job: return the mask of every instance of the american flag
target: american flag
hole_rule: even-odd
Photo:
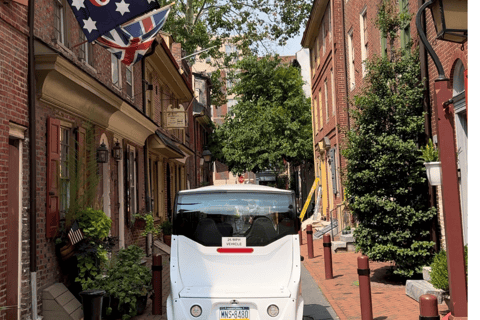
[[[163,26],[167,18],[171,5],[155,10],[132,21],[124,25],[117,27],[96,40],[96,42],[107,49],[126,65],[131,65],[141,60],[154,41],[157,34]]]
[[[79,228],[78,222],[76,221],[75,220],[71,227],[69,233],[68,231],[68,236],[72,245],[74,245],[83,239],[83,233]]]
[[[78,22],[88,41],[91,42],[120,25],[132,20],[144,14],[160,7],[157,1],[153,0],[123,0],[119,1],[109,0],[67,0]]]

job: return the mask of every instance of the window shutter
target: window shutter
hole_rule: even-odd
[[[55,237],[59,223],[59,188],[58,183],[60,156],[60,120],[52,118],[48,118],[47,123],[47,135],[48,139],[47,144],[47,196],[46,219],[46,234],[47,238]]]
[[[336,148],[332,148],[330,151],[330,167],[331,171],[332,183],[333,193],[336,194],[337,194],[336,172],[336,165],[335,158]]]

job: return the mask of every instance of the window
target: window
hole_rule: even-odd
[[[70,148],[71,148],[70,144],[71,134],[70,129],[62,126],[60,128],[60,157],[59,180],[60,185],[59,192],[59,200],[60,218],[65,218],[65,213],[69,207],[70,203],[70,172],[71,170],[68,159],[69,153],[71,152]]]
[[[386,36],[382,31],[381,33],[381,53],[382,57],[386,57],[387,55],[387,41]]]
[[[405,49],[408,44],[409,43],[411,38],[410,35],[410,23],[408,23],[405,27],[401,27],[400,30],[400,37],[401,45],[402,49]],[[399,0],[399,10],[400,14],[409,12],[409,0]]]
[[[335,97],[335,85],[333,73],[333,68],[331,68],[331,73],[330,71],[332,83],[331,86],[331,90],[332,108],[332,116],[335,116],[336,112]]]
[[[329,5],[324,16],[323,22],[322,25],[323,29],[322,36],[322,40],[323,54],[325,54],[326,50],[326,38],[327,38],[330,31],[330,14],[329,12],[330,8]]]
[[[324,91],[325,99],[326,115],[326,119],[328,122],[329,117],[329,113],[328,96],[328,79],[326,78],[324,82]]]
[[[348,34],[347,44],[348,46],[348,52],[349,70],[349,74],[350,90],[353,90],[355,86],[355,72],[354,59],[353,38],[353,30],[351,30]]]
[[[127,196],[126,194],[127,201],[127,205],[126,207],[130,221],[134,221],[133,215],[137,213],[138,209],[137,192],[138,192],[137,188],[138,166],[137,167],[136,149],[132,146],[127,144],[127,152],[128,154],[126,159],[127,191]]]
[[[93,45],[88,42],[84,42],[80,47],[80,52],[79,59],[83,61],[91,66],[93,66]],[[88,41],[82,31],[81,33],[81,37],[82,41]]]
[[[121,84],[120,79],[121,79],[120,74],[120,60],[113,54],[111,54],[111,59],[112,79],[112,84],[117,87],[120,88],[121,88]]]
[[[233,106],[235,106],[238,102],[237,100],[233,99],[229,99],[227,102],[227,113],[230,113],[232,110]]]
[[[211,58],[209,55],[206,59],[206,63],[210,63],[211,62]]]
[[[146,108],[145,112],[148,117],[151,117],[153,108],[153,90],[146,90]],[[152,84],[152,80],[153,78],[151,69],[147,68],[146,69],[146,82],[147,80],[148,84]],[[160,100],[162,97],[162,88],[160,91]]]
[[[127,95],[132,99],[134,98],[133,85],[133,65],[131,65],[126,67],[126,85]],[[152,90],[151,90],[152,92],[154,91]]]
[[[321,129],[323,128],[323,111],[321,91],[320,89],[318,96],[318,101],[319,119],[320,123],[318,128]]]
[[[363,78],[366,74],[366,61],[365,61],[368,57],[368,44],[367,23],[367,13],[366,9],[361,13],[360,18],[360,22],[361,40],[361,44],[362,66],[362,72]]]
[[[236,51],[236,46],[234,45],[228,44],[226,45],[225,46],[225,52],[227,56],[232,55],[230,54],[235,54],[237,50]],[[233,57],[232,62],[234,62],[236,61],[236,57]]]
[[[68,41],[69,39],[68,20],[66,19],[67,13],[67,9],[66,0],[55,0],[54,15],[54,33],[55,31],[54,40],[55,41],[68,47],[69,45]]]
[[[313,126],[314,134],[316,134],[318,129],[318,125],[317,110],[317,98],[313,99]]]

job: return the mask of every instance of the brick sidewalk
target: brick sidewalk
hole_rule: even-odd
[[[332,254],[333,279],[325,280],[325,272],[323,254],[323,242],[321,239],[313,241],[314,247],[314,259],[308,259],[307,239],[305,231],[303,234],[303,244],[301,247],[301,254],[305,257],[304,264],[341,320],[352,320],[361,319],[360,298],[359,293],[357,267],[357,258],[361,253],[356,253],[348,252]],[[389,263],[370,262],[371,279],[372,305],[374,320],[407,320],[418,319],[419,315],[419,303],[405,294],[405,284],[387,281],[387,270],[393,264]],[[440,317],[448,313],[446,304],[442,304],[438,306]]]

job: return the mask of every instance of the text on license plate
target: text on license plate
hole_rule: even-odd
[[[248,320],[250,319],[249,314],[249,307],[220,307],[220,320],[229,320],[233,319],[238,320]]]

